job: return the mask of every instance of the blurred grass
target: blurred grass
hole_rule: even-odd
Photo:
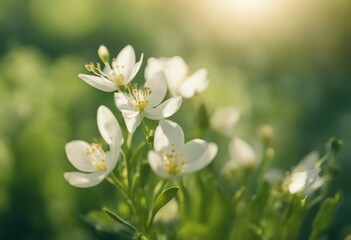
[[[350,232],[351,225],[350,190],[349,186],[351,165],[351,149],[348,145],[351,141],[351,67],[351,19],[349,15],[351,1],[291,1],[269,13],[268,17],[255,20],[254,15],[241,16],[235,12],[225,15],[207,1],[173,1],[63,0],[0,0],[0,215],[0,239],[88,239],[94,236],[81,223],[77,215],[101,207],[103,197],[108,195],[109,186],[90,189],[74,189],[63,180],[63,172],[72,169],[64,153],[64,144],[73,139],[84,139],[89,140],[98,135],[95,119],[96,109],[102,103],[114,109],[111,95],[97,91],[78,79],[77,74],[85,72],[84,63],[97,60],[96,50],[100,44],[105,44],[114,55],[127,44],[132,44],[139,56],[143,51],[146,58],[179,55],[185,59],[193,71],[201,67],[208,68],[211,83],[209,89],[196,101],[207,101],[211,113],[218,106],[234,105],[242,109],[242,117],[237,127],[237,134],[253,140],[259,127],[266,123],[272,124],[275,129],[274,143],[277,155],[276,165],[286,170],[311,150],[324,150],[324,144],[331,135],[344,139],[346,144],[339,157],[342,173],[337,184],[344,190],[344,198],[329,234],[340,238]],[[139,82],[143,77],[142,70],[138,75]]]

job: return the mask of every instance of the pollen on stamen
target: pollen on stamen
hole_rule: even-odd
[[[148,96],[149,95],[151,91],[149,87],[145,87],[141,89],[138,89],[137,87],[137,83],[133,83],[135,84],[128,84],[127,88],[126,86],[127,92],[125,92],[125,95],[130,102],[134,107],[140,111],[142,111],[147,107],[149,103]]]
[[[105,162],[106,158],[106,155],[102,148],[102,145],[100,144],[93,143],[90,148],[88,148],[86,153],[90,160],[93,166],[94,165],[98,171],[106,171],[107,169]]]
[[[166,154],[164,154],[164,166],[169,174],[176,175],[182,172],[182,168],[185,162],[183,161],[185,154],[181,152],[182,153],[178,153],[175,151],[174,144],[173,144],[169,146],[169,149],[170,153]]]

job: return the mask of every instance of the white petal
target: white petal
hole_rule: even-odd
[[[97,122],[100,133],[106,143],[111,144],[112,142],[112,138],[116,138],[116,139],[120,144],[122,141],[122,134],[120,126],[117,120],[111,111],[105,106],[101,105],[98,109],[97,114]]]
[[[230,143],[229,146],[229,152],[233,161],[235,161],[240,165],[247,166],[251,166],[255,164],[256,164],[256,156],[254,151],[250,145],[241,139],[239,138],[233,138]]]
[[[316,178],[311,185],[306,188],[305,187],[304,194],[309,195],[316,191],[319,188],[325,183],[326,179],[322,177],[317,176]]]
[[[200,93],[204,91],[207,87],[208,86],[207,71],[206,69],[200,69],[193,74],[185,80],[178,90],[179,94],[185,98],[190,98],[196,93]]]
[[[109,173],[114,170],[115,166],[116,166],[119,159],[120,149],[121,149],[120,146],[114,138],[112,141],[112,143],[110,146],[110,151],[106,152],[106,166],[108,173]]]
[[[306,170],[315,168],[315,166],[317,162],[319,159],[319,155],[318,151],[313,151],[311,152],[301,160],[301,161],[296,167],[294,170],[295,171],[304,171]]]
[[[182,151],[185,155],[184,160],[186,164],[190,164],[190,163],[195,161],[199,159],[204,153],[207,149],[208,147],[208,143],[205,141],[201,139],[193,139],[185,144]]]
[[[80,74],[77,76],[93,87],[106,92],[113,92],[117,90],[118,89],[117,85],[113,82],[105,78],[97,76],[92,75]]]
[[[124,116],[128,118],[132,118],[137,117],[135,116],[139,114],[139,111],[134,108],[133,106],[124,94],[120,92],[114,94],[114,99],[116,107],[121,111]]]
[[[158,106],[154,108],[146,108],[144,111],[145,118],[146,117],[150,119],[157,120],[158,120],[170,117],[172,115],[179,110],[180,107],[182,103],[182,97],[178,96],[177,97],[173,97],[164,102]]]
[[[65,145],[65,149],[67,157],[74,167],[81,171],[86,172],[92,172],[96,171],[96,167],[92,165],[92,164],[87,154],[87,149],[91,148],[90,147],[90,144],[89,144],[84,141],[79,140],[75,140],[70,142]]]
[[[143,54],[141,54],[140,60],[135,64],[132,70],[132,72],[129,78],[125,83],[126,84],[127,84],[131,81],[133,80],[140,68],[143,60]]]
[[[310,186],[317,177],[319,172],[320,172],[320,169],[312,169],[307,171],[301,172],[296,172],[291,174],[287,181],[289,183],[288,188],[289,192],[292,194],[303,191],[305,189]]]
[[[69,183],[70,184],[76,187],[85,188],[96,186],[98,184],[103,181],[106,176],[107,175],[103,173],[105,172],[84,173],[78,172],[66,172],[65,174],[64,172],[64,177]]]
[[[149,87],[151,91],[151,93],[148,97],[149,105],[147,106],[151,107],[154,107],[160,104],[161,102],[164,98],[166,94],[167,90],[167,82],[166,77],[163,72],[158,72],[154,74],[154,76],[145,83],[145,87]]]
[[[160,71],[164,71],[165,69],[167,58],[161,58],[157,59],[152,57],[147,60],[147,66],[145,67],[144,76],[146,81],[148,81],[152,78],[154,74]]]
[[[160,125],[159,124],[155,130],[154,137],[154,149],[158,152],[160,152],[167,148],[167,147],[171,145],[170,140],[167,135],[165,135],[164,131]]]
[[[163,163],[162,156],[156,152],[152,150],[151,149],[148,153],[148,161],[151,168],[156,174],[162,177],[168,178],[172,177],[170,175],[165,168]]]
[[[184,80],[186,77],[188,70],[188,68],[185,62],[181,57],[177,56],[170,58],[167,62],[165,70],[166,78],[167,76],[168,84],[170,89],[177,89]]]
[[[216,131],[224,135],[225,136],[230,137],[232,136],[234,132],[234,128],[240,118],[240,111],[238,108],[232,107],[223,107],[218,109],[217,109],[212,117],[211,116],[210,123],[212,128]]]
[[[216,155],[218,151],[218,148],[216,144],[214,143],[208,143],[208,147],[205,151],[201,157],[194,161],[183,166],[183,172],[184,174],[194,172],[200,170],[210,164]]]
[[[125,121],[126,126],[129,133],[134,133],[134,132],[139,125],[140,125],[141,121],[141,117],[139,113],[134,117],[129,118],[131,117],[128,116],[125,116],[122,114]]]
[[[176,148],[180,149],[183,147],[184,143],[184,134],[182,128],[176,123],[169,120],[160,120],[159,124],[155,131],[154,146],[154,147],[156,151],[160,151],[165,147],[170,146],[168,145],[175,144]]]
[[[113,67],[115,68],[120,67],[118,68],[123,68],[123,72],[122,72],[124,75],[126,77],[124,78],[129,80],[133,69],[135,64],[135,54],[134,50],[132,46],[128,45],[129,46],[124,47],[119,53],[116,58],[116,60]]]

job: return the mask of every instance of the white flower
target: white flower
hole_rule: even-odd
[[[313,151],[303,158],[299,164],[293,169],[291,174],[286,177],[283,184],[288,190],[291,194],[302,193],[305,195],[311,194],[319,188],[326,180],[318,175],[321,170],[317,165],[319,159],[319,155],[317,151]]]
[[[86,65],[87,70],[95,74],[96,76],[93,75],[79,74],[79,77],[90,85],[100,90],[107,92],[113,92],[118,90],[122,86],[124,86],[131,82],[139,70],[143,59],[143,54],[141,54],[140,60],[136,62],[135,54],[134,50],[132,46],[128,45],[120,51],[116,58],[112,60],[111,66],[108,61],[108,49],[104,46],[100,46],[98,52],[101,59],[105,63],[105,67],[102,71],[100,64],[95,65],[92,63]]]
[[[320,169],[309,169],[309,170],[298,172],[294,172],[286,178],[283,184],[287,187],[290,194],[294,194],[306,191],[313,183],[317,178],[320,171]]]
[[[65,149],[67,157],[74,167],[78,169],[81,172],[68,172],[64,173],[64,177],[71,185],[83,188],[95,186],[105,179],[108,174],[115,168],[119,157],[121,144],[123,140],[120,127],[112,112],[106,106],[99,106],[97,113],[97,122],[100,133],[104,140],[109,145],[110,151],[105,152],[102,148],[101,144],[94,143],[90,144],[81,140],[75,140],[70,142],[65,145]]]
[[[229,144],[229,154],[231,159],[224,165],[222,172],[224,173],[228,173],[234,170],[241,168],[249,168],[255,166],[257,163],[257,158],[255,153],[252,147],[246,142],[239,138],[232,138]]]
[[[218,132],[227,137],[231,137],[233,135],[234,131],[234,127],[237,123],[239,121],[240,115],[240,111],[238,108],[232,107],[224,107],[216,110],[213,116],[211,117],[210,122],[212,129],[213,129]]]
[[[207,88],[208,84],[207,74],[207,70],[203,68],[198,70],[190,76],[188,74],[188,68],[184,60],[180,56],[176,56],[171,58],[158,58],[160,59],[153,58],[149,58],[145,70],[145,78],[148,78],[154,74],[159,71],[163,71],[167,77],[168,85],[170,91],[173,96],[180,95],[185,98],[190,98],[197,93],[201,93]]]
[[[166,178],[173,178],[181,176],[185,174],[197,171],[211,163],[217,153],[218,149],[216,143],[209,143],[200,139],[194,139],[184,144],[184,134],[182,128],[176,123],[169,120],[161,120],[155,131],[154,146],[154,150],[150,150],[148,154],[148,161],[153,171],[160,176]]]
[[[136,84],[131,84],[126,87],[126,91],[115,93],[115,103],[118,109],[122,112],[127,128],[130,133],[134,132],[136,128],[140,125],[142,118],[145,117],[154,120],[158,120],[166,118],[174,114],[180,107],[183,99],[179,96],[171,98],[162,103],[161,103],[165,96],[167,91],[167,84],[165,76],[162,72],[157,72],[151,79],[147,79],[145,85],[142,89],[138,89]]]

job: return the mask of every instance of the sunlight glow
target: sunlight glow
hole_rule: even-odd
[[[217,1],[209,0],[200,1],[189,1],[189,3],[194,10],[194,11],[201,19],[202,23],[206,25],[209,29],[220,37],[227,37],[231,35],[237,36],[243,34],[257,33],[266,30],[271,31],[278,27],[282,24],[281,20],[286,16],[287,10],[284,5],[284,1],[274,0],[215,0]]]

